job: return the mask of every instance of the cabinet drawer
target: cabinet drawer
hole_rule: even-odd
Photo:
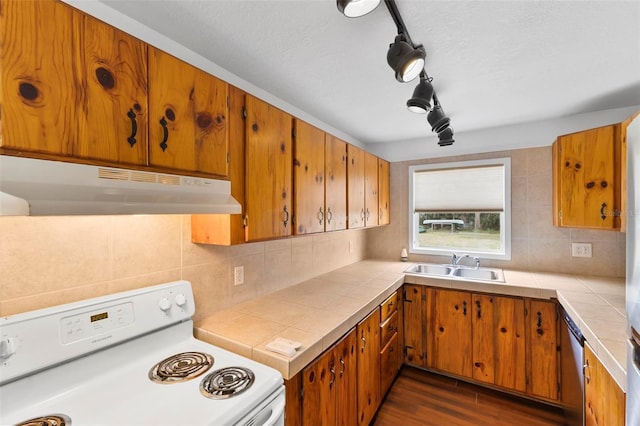
[[[395,292],[380,305],[381,309],[381,323],[386,321],[393,312],[397,310],[397,292]]]
[[[383,348],[389,341],[392,337],[398,330],[398,314],[397,310],[392,313],[390,317],[385,321],[380,324],[381,330],[380,337],[381,335],[380,347]]]
[[[380,377],[381,391],[381,395],[385,394],[391,385],[398,371],[401,364],[398,358],[400,357],[401,353],[399,344],[398,333],[394,333],[387,345],[383,348],[380,354],[381,358],[381,362],[380,366],[381,370]]]

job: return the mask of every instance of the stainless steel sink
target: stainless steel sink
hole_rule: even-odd
[[[504,282],[504,275],[502,269],[490,268],[472,268],[464,266],[422,263],[418,263],[405,270],[405,273],[419,275],[439,277],[444,277],[452,279],[495,282]]]

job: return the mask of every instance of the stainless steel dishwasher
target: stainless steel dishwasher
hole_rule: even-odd
[[[585,399],[584,390],[584,337],[576,323],[572,320],[562,306],[558,304],[558,310],[559,314],[562,319],[561,328],[561,401],[564,408],[567,424],[571,426],[583,426],[585,421],[584,408]]]

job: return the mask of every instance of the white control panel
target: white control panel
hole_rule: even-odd
[[[99,334],[132,324],[135,320],[133,303],[128,302],[98,310],[72,316],[65,317],[60,320],[60,331],[61,343],[66,344],[92,337]]]

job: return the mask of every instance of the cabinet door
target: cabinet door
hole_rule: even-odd
[[[353,330],[337,344],[334,350],[336,362],[336,424],[340,426],[355,426],[357,423],[357,361],[356,357],[357,345],[356,330]]]
[[[228,84],[170,55],[150,46],[149,51],[149,152],[151,165],[186,171],[194,171],[226,177],[228,176],[228,165],[227,161],[229,128],[228,123]]]
[[[328,351],[304,369],[302,378],[303,382],[302,418],[304,426],[317,425],[336,425],[336,374],[335,353],[332,351]]]
[[[229,90],[229,126],[230,130],[229,147],[230,153],[229,176],[231,187],[231,194],[242,206],[244,214],[245,196],[245,125],[244,121],[245,101],[245,92],[230,85]],[[243,221],[243,215],[233,214],[199,214],[191,216],[192,242],[197,243],[225,245],[234,245],[243,243],[245,239],[245,231]]]
[[[390,209],[389,205],[390,201],[390,163],[382,159],[378,159],[378,183],[379,205],[379,225],[386,225],[390,223]]]
[[[584,371],[585,379],[585,425],[590,426],[602,425],[621,426],[625,426],[625,394],[608,372],[604,366],[593,352],[587,343],[584,348],[585,367]]]
[[[146,50],[145,44],[60,2],[50,0],[26,1],[8,0],[2,2],[0,13],[0,55],[2,106],[2,132],[0,144],[3,148],[59,156],[105,160],[133,164],[146,164],[147,139]]]
[[[381,397],[384,396],[390,387],[398,371],[398,360],[401,356],[400,350],[400,343],[397,332],[395,332],[389,341],[382,349],[380,354],[381,362],[381,383],[380,387]]]
[[[607,126],[559,137],[554,145],[554,179],[555,223],[559,226],[613,229],[615,224],[614,217],[614,212],[619,206],[614,205],[616,184],[615,177],[615,126]]]
[[[433,358],[431,363],[434,368],[465,377],[472,377],[472,369],[471,354],[472,350],[471,309],[471,297],[469,293],[457,291],[429,289],[434,330],[432,334],[433,338]]]
[[[557,401],[559,388],[558,361],[558,327],[556,309],[556,304],[552,302],[539,300],[531,300],[528,311],[527,322],[529,341],[530,365],[528,392],[532,395]]]
[[[347,228],[347,143],[328,134],[326,134],[325,171],[326,178],[325,189],[325,200],[326,206],[325,231],[343,230]]]
[[[378,161],[377,157],[367,152],[364,153],[365,161],[365,225],[368,227],[377,226],[379,221],[379,208],[378,185]]]
[[[365,227],[365,152],[362,150],[352,145],[348,145],[348,156],[347,171],[348,191],[347,195],[348,203],[347,209],[348,215],[348,229]]]
[[[473,336],[472,341],[473,371],[472,375],[473,379],[493,384],[495,380],[496,348],[496,337],[494,322],[494,297],[486,295],[472,294],[472,301],[473,308],[472,323]]]
[[[292,142],[291,138],[292,116],[252,96],[246,95],[246,143],[245,148],[246,164],[246,196],[247,241],[252,241],[291,235],[291,222]]]
[[[378,408],[380,401],[380,336],[379,332],[380,314],[379,308],[377,308],[366,318],[359,323],[356,330],[358,339],[357,343],[358,353],[357,357],[358,403],[358,425],[369,425]]]
[[[425,361],[426,316],[425,311],[426,287],[418,285],[405,284],[403,289],[404,331],[404,346],[403,350],[404,354],[404,361],[409,364],[420,366],[426,366]]]
[[[293,179],[294,227],[293,232],[298,235],[325,231],[325,202],[324,198],[325,190],[325,133],[321,130],[314,127],[300,120],[294,119],[294,130],[295,138],[293,142]]]
[[[522,392],[526,392],[526,357],[525,324],[525,308],[523,299],[506,297],[493,297],[495,346],[495,385]]]

